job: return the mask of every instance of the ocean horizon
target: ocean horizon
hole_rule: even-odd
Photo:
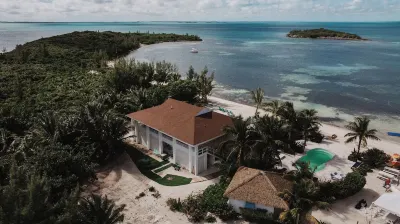
[[[141,48],[126,57],[144,61],[168,61],[177,65],[181,73],[185,73],[191,64],[198,72],[206,65],[209,70],[215,72],[215,96],[243,103],[251,104],[249,91],[258,87],[265,91],[266,98],[292,101],[297,109],[313,108],[319,111],[322,121],[340,126],[359,115],[369,115],[372,119],[372,126],[378,129],[383,137],[387,131],[400,132],[400,22],[302,22],[278,21],[268,22],[258,21],[254,22],[204,21],[156,21],[150,22],[139,21],[131,22],[0,22],[0,48],[11,50],[18,44],[22,44],[37,39],[77,31],[91,30],[95,31],[142,32],[193,34],[199,35],[204,41],[193,43],[168,43],[152,45]],[[357,34],[371,41],[355,41],[292,39],[285,37],[291,29],[325,28]],[[189,53],[192,46],[199,50],[198,54]]]

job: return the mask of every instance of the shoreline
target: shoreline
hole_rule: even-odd
[[[142,44],[141,42],[139,48],[135,49],[131,51],[126,55],[112,60],[107,61],[107,67],[111,67],[110,68],[114,66],[115,62],[116,61],[120,59],[124,59],[128,57],[135,52],[140,49],[144,49],[150,47],[158,45],[175,44],[186,44],[201,43],[203,40],[199,41],[170,41],[157,43],[151,44]]]
[[[133,54],[138,50],[141,50],[152,47],[161,47],[167,45],[195,45],[200,43],[204,41],[179,41],[177,42],[165,42],[148,45],[141,44],[140,48],[136,49],[126,56],[123,58],[132,57],[130,58],[135,58]],[[389,128],[387,127],[381,128],[379,127],[380,121],[378,120],[372,119],[372,120],[374,124],[372,127],[378,129],[378,131],[377,136],[382,139],[399,144],[400,144],[400,138],[397,138],[388,136],[386,132],[394,130],[393,127]],[[346,130],[344,126],[347,122],[348,120],[347,119],[336,122],[327,120],[321,122],[321,123]],[[229,99],[220,94],[217,94],[213,93],[212,96],[215,97],[222,99]],[[231,99],[238,103],[247,105],[251,106],[252,105],[247,102],[241,101],[237,101],[237,99]],[[321,118],[325,118],[325,114],[321,113],[321,111],[318,111]],[[350,114],[344,114],[350,116],[355,117],[354,115]],[[329,114],[328,116],[327,119],[331,118]],[[248,91],[250,90],[245,90]]]
[[[255,113],[256,108],[252,106],[228,100],[218,97],[213,96],[209,96],[209,101],[211,105],[216,112],[221,112],[217,109],[220,106],[231,111],[236,115],[241,115],[246,118],[246,117],[253,116]],[[400,142],[395,141],[385,138],[381,138],[380,135],[381,141],[368,140],[368,148],[375,147],[382,150],[391,155],[395,153],[400,153]],[[342,127],[327,123],[321,122],[321,126],[320,129],[322,134],[329,136],[335,134],[338,136],[338,139],[344,140],[344,135],[350,131]],[[344,144],[343,140],[343,146],[348,156],[355,146],[356,147],[355,143]],[[261,115],[266,114],[266,112],[259,110]]]

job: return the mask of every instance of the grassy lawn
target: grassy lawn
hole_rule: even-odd
[[[166,169],[167,169],[173,165],[174,164],[169,164],[167,165],[166,165],[157,169],[156,169],[152,172],[157,173],[158,173]]]
[[[144,154],[132,146],[128,146],[126,151],[138,168],[143,175],[156,182],[162,185],[169,186],[177,186],[189,184],[191,182],[191,178],[187,178],[179,176],[171,175],[167,175],[163,178],[150,170],[152,170],[162,166],[169,162],[165,161],[160,162]],[[169,167],[161,168],[154,171],[160,172]]]

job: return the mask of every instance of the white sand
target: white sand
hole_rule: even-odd
[[[349,198],[333,203],[331,211],[314,211],[313,214],[316,218],[333,224],[340,223],[357,223],[358,220],[361,223],[366,223],[366,215],[362,212],[354,208],[355,204],[362,199],[366,199],[369,205],[378,198],[381,194],[385,193],[385,189],[382,187],[383,181],[377,178],[377,171],[367,174],[367,183],[363,190],[357,194]],[[315,174],[321,179],[331,180],[330,174],[333,172],[340,172],[344,174],[351,172],[351,167],[354,163],[346,159],[352,150],[357,147],[355,143],[345,144],[345,140],[344,135],[349,132],[348,130],[323,123],[320,129],[322,133],[328,136],[335,134],[339,137],[334,141],[326,140],[319,144],[311,142],[307,142],[306,150],[317,148],[323,148],[335,154],[335,158],[327,163],[324,169]],[[209,97],[210,105],[216,112],[220,112],[217,107],[222,107],[231,111],[236,115],[241,115],[246,118],[255,115],[255,107],[241,104],[215,97]],[[389,154],[400,153],[400,144],[386,140],[378,141],[368,140],[368,147],[376,147],[384,151]],[[303,156],[301,153],[294,156],[288,154],[283,161],[283,166],[291,170],[293,169],[292,163]],[[381,223],[382,220],[372,220],[372,223]],[[260,111],[262,115],[265,112]]]
[[[187,185],[173,187],[163,186],[143,176],[127,154],[124,154],[106,171],[97,174],[98,180],[95,187],[90,187],[94,192],[107,196],[118,204],[125,204],[126,206],[124,213],[125,217],[124,223],[129,224],[148,224],[152,223],[163,224],[182,224],[189,223],[186,216],[182,213],[170,211],[166,204],[167,198],[179,198],[183,199],[192,193],[200,192],[210,185],[219,181],[219,179],[215,179]],[[157,199],[151,195],[153,193],[148,191],[149,186],[153,186],[162,196]],[[139,199],[134,198],[143,192],[147,195]]]

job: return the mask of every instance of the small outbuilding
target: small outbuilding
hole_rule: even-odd
[[[290,209],[288,205],[283,199],[278,196],[278,193],[287,190],[291,192],[293,189],[293,183],[283,178],[281,174],[263,171],[246,167],[240,167],[235,174],[224,194],[225,197],[229,198],[228,203],[233,207],[236,212],[240,213],[242,208],[249,209],[261,209],[273,214],[274,216],[278,216],[282,211]]]

